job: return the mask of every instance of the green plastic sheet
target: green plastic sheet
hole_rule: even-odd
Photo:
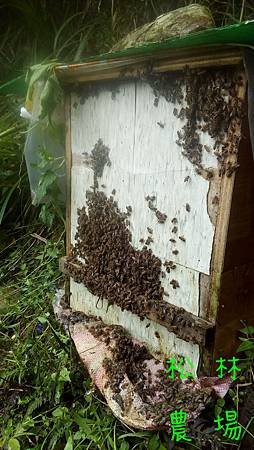
[[[108,60],[126,56],[143,55],[154,55],[156,52],[169,49],[192,48],[204,46],[221,45],[238,45],[248,47],[254,47],[254,20],[223,27],[210,29],[164,40],[160,42],[149,42],[136,47],[134,47],[113,52],[106,53],[91,57],[86,58],[81,62]]]

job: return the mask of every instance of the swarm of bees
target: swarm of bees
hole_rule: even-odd
[[[145,198],[145,199],[148,203],[148,205],[149,209],[155,212],[155,216],[157,217],[159,223],[163,223],[166,221],[167,217],[167,215],[158,210],[154,204],[156,198],[154,195],[152,196],[147,195]]]
[[[72,268],[74,279],[84,283],[91,292],[99,298],[107,298],[110,304],[115,304],[138,315],[142,319],[152,312],[158,320],[169,320],[173,327],[182,327],[182,316],[177,317],[171,305],[164,301],[165,292],[159,279],[166,274],[161,270],[162,262],[155,256],[149,246],[153,242],[152,229],[148,227],[149,237],[139,239],[143,246],[141,250],[136,249],[131,245],[132,237],[128,227],[132,209],[131,205],[126,206],[126,212],[121,212],[114,198],[116,190],[112,190],[112,195],[108,198],[98,190],[98,177],[102,176],[105,165],[110,165],[109,150],[100,139],[91,152],[95,180],[93,189],[87,192],[87,207],[78,211],[78,225],[75,244],[72,254],[73,261],[81,257],[85,262],[81,271]],[[231,176],[238,166],[236,163],[226,161],[230,148],[227,142],[222,144],[232,120],[241,114],[241,105],[236,96],[238,82],[231,70],[189,71],[181,77],[169,74],[158,78],[152,74],[149,80],[153,88],[157,105],[161,96],[175,104],[174,115],[180,120],[184,120],[184,125],[178,132],[178,141],[183,153],[195,167],[197,172],[209,179],[213,177],[212,170],[204,169],[202,165],[203,151],[216,153],[220,166],[220,175]],[[171,231],[174,235],[170,239],[175,256],[180,252],[175,248],[177,243],[184,248],[178,239],[185,244],[186,238],[178,231],[179,225],[176,217],[173,217]],[[145,199],[149,208],[155,215],[159,223],[163,224],[167,219],[167,215],[156,208],[156,195],[147,195]],[[208,134],[215,140],[214,149],[200,143],[200,131]],[[165,271],[169,273],[177,266],[170,261],[164,263]],[[170,283],[174,289],[180,288],[179,282],[173,278]],[[183,207],[190,214],[191,205],[187,202]],[[190,176],[185,176],[184,183],[192,182]],[[164,127],[163,123],[157,122],[158,126]],[[187,325],[192,326],[190,318]],[[182,89],[186,86],[186,93]]]
[[[163,265],[166,267],[166,271],[169,273],[171,272],[169,271],[176,269],[176,266],[173,261],[168,261],[166,260]]]
[[[98,177],[102,176],[105,165],[111,166],[111,162],[109,156],[109,148],[104,145],[102,139],[99,139],[97,143],[95,145],[91,152],[92,167],[94,174],[94,187],[98,189]]]
[[[169,413],[175,409],[175,399],[181,403],[186,402],[186,390],[182,388],[182,382],[177,374],[174,380],[169,380],[166,370],[158,360],[153,360],[154,367],[152,372],[148,363],[153,358],[145,346],[135,343],[131,337],[124,328],[118,325],[106,325],[102,323],[90,326],[89,330],[96,339],[106,344],[111,354],[111,357],[104,357],[103,364],[107,378],[106,387],[110,387],[113,393],[113,398],[124,412],[126,405],[121,391],[124,379],[127,376],[143,403],[142,408],[148,420],[150,419],[160,426],[169,425]],[[201,388],[191,392],[186,408],[191,411],[196,409],[197,405],[201,404],[209,394],[209,390]],[[153,335],[160,340],[160,334],[156,330]]]
[[[172,111],[175,117],[185,122],[181,129],[177,133],[177,138],[176,143],[181,147],[183,155],[196,167],[197,173],[209,180],[213,176],[213,172],[205,170],[202,164],[203,150],[209,153],[213,150],[217,156],[221,168],[220,175],[224,175],[231,176],[233,172],[237,169],[237,165],[233,164],[229,167],[224,166],[227,157],[232,150],[229,142],[225,141],[225,136],[234,120],[242,115],[243,103],[236,95],[238,86],[242,85],[242,79],[237,74],[232,72],[232,70],[223,68],[222,70],[214,69],[199,71],[187,69],[182,75],[177,74],[166,74],[163,76],[150,75],[149,81],[153,89],[157,106],[161,95],[168,101],[176,105]],[[207,133],[215,140],[214,149],[207,145],[200,144],[200,132]],[[184,181],[189,181],[191,177],[186,177]]]
[[[78,219],[77,230],[75,237],[75,244],[66,265],[70,275],[76,282],[83,283],[89,291],[100,299],[107,298],[109,306],[116,303],[122,310],[128,310],[136,314],[142,319],[152,316],[155,321],[166,323],[177,334],[184,339],[199,343],[200,336],[193,327],[193,319],[189,314],[164,300],[164,296],[168,296],[161,284],[162,266],[161,260],[147,247],[153,240],[151,234],[153,233],[151,228],[147,228],[149,235],[146,241],[141,238],[141,242],[145,244],[141,250],[135,249],[131,243],[132,239],[131,233],[128,227],[129,219],[133,209],[130,205],[126,207],[126,212],[121,212],[112,194],[109,198],[95,187],[86,192],[86,207],[77,210]],[[167,272],[176,267],[172,261],[164,263]],[[156,197],[147,195],[146,200],[154,203]],[[98,170],[95,177],[98,187]],[[108,162],[104,156],[104,165]],[[80,264],[80,257],[84,262]],[[177,222],[175,217],[173,223]]]
[[[176,289],[180,287],[179,282],[177,280],[173,279],[170,281],[171,286],[172,284],[173,289]]]

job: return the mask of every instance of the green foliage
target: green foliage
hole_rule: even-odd
[[[104,450],[119,449],[126,450],[134,448],[141,450],[154,449],[156,444],[159,450],[164,450],[163,443],[157,434],[131,432],[115,419],[107,406],[95,391],[90,381],[85,374],[70,340],[55,321],[52,306],[56,288],[62,281],[62,276],[58,270],[58,260],[63,251],[62,233],[60,227],[44,239],[46,230],[35,228],[27,228],[1,256],[0,269],[0,284],[7,288],[0,288],[0,314],[1,326],[0,343],[1,349],[0,372],[0,391],[5,394],[1,396],[0,415],[0,444],[15,450],[19,448],[28,450],[79,449]]]
[[[27,102],[32,102],[34,90],[37,82],[40,81],[44,83],[42,91],[40,95],[40,111],[39,120],[48,119],[51,126],[55,126],[52,122],[52,116],[54,112],[56,107],[63,104],[63,94],[62,89],[54,71],[55,66],[57,61],[52,59],[49,63],[38,64],[31,67],[30,68],[26,76],[26,80],[28,84]]]
[[[221,413],[225,404],[225,400],[220,398],[216,401],[215,407],[215,411],[214,409],[215,415],[215,417],[219,416]]]
[[[136,27],[152,20],[157,16],[173,9],[193,3],[193,0],[129,0],[128,2],[120,0],[109,1],[93,0],[75,0],[71,1],[65,0],[46,1],[42,0],[10,0],[6,1],[2,0],[1,5],[2,12],[0,20],[3,24],[0,28],[0,49],[1,75],[2,81],[7,80],[12,69],[12,79],[25,68],[49,58],[55,58],[66,61],[77,61],[85,56],[109,50],[113,44],[128,32]],[[217,26],[253,18],[254,2],[241,0],[237,1],[199,0],[199,3],[211,7]]]
[[[65,161],[64,156],[53,156],[45,145],[39,144],[46,141],[52,150],[59,154],[59,148],[64,155],[64,126],[59,119],[59,112],[63,106],[63,93],[58,80],[54,72],[55,60],[45,64],[38,64],[31,67],[27,75],[27,80],[29,84],[26,102],[27,107],[31,109],[35,106],[40,111],[33,120],[31,127],[28,131],[31,135],[31,139],[27,145],[31,147],[28,150],[30,158],[35,158],[36,163],[30,162],[33,174],[33,178],[38,180],[33,182],[33,189],[34,193],[33,204],[37,206],[42,204],[39,215],[39,219],[50,229],[54,221],[58,216],[64,222],[64,194],[59,187],[60,180],[63,179],[65,171]],[[32,105],[37,101],[39,105]],[[62,182],[62,190],[65,189]],[[38,81],[43,84],[37,85]]]
[[[254,327],[252,326],[247,326],[240,330],[244,337],[240,337],[241,343],[238,348],[237,351],[239,353],[243,353],[245,357],[242,359],[241,364],[241,368],[247,371],[252,382],[254,382],[252,369],[254,365]]]
[[[61,177],[63,172],[62,168],[65,162],[64,157],[54,157],[43,147],[39,147],[39,156],[40,158],[38,164],[33,164],[34,168],[40,170],[40,176],[37,189],[35,191],[35,197],[33,201],[34,206],[43,203],[40,211],[39,218],[48,228],[52,227],[54,220],[58,217],[64,222],[63,198],[61,200],[61,192],[59,188],[58,181],[59,177]]]
[[[16,222],[20,221],[23,223],[31,209],[30,195],[28,185],[28,179],[25,166],[23,159],[24,131],[25,127],[23,122],[16,117],[19,115],[19,101],[12,96],[0,97],[0,158],[1,162],[0,169],[0,226],[7,218],[10,224],[14,219]]]

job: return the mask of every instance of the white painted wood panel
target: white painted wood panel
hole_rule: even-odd
[[[147,226],[152,228],[154,241],[150,246],[154,254],[164,262],[170,260],[175,262],[176,268],[161,281],[169,295],[165,300],[197,315],[199,314],[199,282],[200,272],[209,275],[211,254],[214,235],[214,227],[208,214],[207,201],[209,189],[209,182],[197,174],[194,166],[181,154],[181,149],[175,142],[177,138],[177,131],[181,129],[184,123],[173,115],[174,106],[161,97],[157,108],[154,104],[154,96],[150,86],[143,82],[123,82],[113,99],[111,90],[106,88],[94,96],[90,96],[81,105],[79,96],[73,93],[71,119],[73,164],[72,168],[71,211],[71,231],[73,244],[76,230],[77,210],[86,204],[85,192],[93,183],[93,171],[82,162],[82,152],[90,153],[99,138],[110,148],[111,167],[106,166],[99,184],[108,197],[114,188],[119,208],[124,211],[127,205],[131,205],[133,211],[130,217],[130,228],[132,235],[132,242],[135,247],[141,249],[140,238],[148,238]],[[146,342],[150,350],[154,353],[158,352],[162,355],[181,354],[190,357],[196,369],[199,357],[198,345],[182,341],[164,327],[148,320],[140,321],[139,317],[116,306],[112,306],[107,310],[107,300],[96,306],[97,300],[84,286],[71,281],[71,306],[88,314],[98,315],[107,323],[123,325],[133,336]],[[145,198],[148,194],[156,197],[155,206],[169,217],[164,224],[159,224],[155,214],[149,209]],[[209,153],[204,153],[203,163],[205,167],[217,168],[217,159]],[[204,133],[201,142],[213,147],[211,138]],[[177,233],[173,233],[172,218],[177,218]],[[173,279],[178,281],[180,287],[174,290],[170,283]],[[159,339],[155,337],[155,330],[161,335]],[[170,238],[176,239],[176,244],[170,242]],[[190,206],[190,213],[186,209],[187,202]],[[185,242],[179,239],[180,235],[185,238]],[[174,255],[172,250],[178,250],[178,254]],[[163,129],[158,122],[164,125]]]
[[[163,299],[168,302],[184,308],[188,311],[196,315],[199,313],[199,272],[190,269],[177,264],[176,265],[176,269],[171,271],[169,274],[165,271],[165,278],[161,278],[162,285],[170,296]],[[72,166],[72,191],[71,195],[72,213],[71,224],[72,222],[71,233],[71,242],[73,243],[75,238],[77,219],[77,209],[83,207],[86,203],[86,191],[93,182],[93,171],[89,168],[82,166]],[[129,219],[131,223],[130,228],[131,232],[135,237],[135,219],[138,223],[139,218],[137,209],[135,209],[136,213],[136,217],[132,215]],[[134,247],[141,249],[143,245],[137,239],[133,240]],[[177,280],[180,287],[175,290],[170,283],[173,279]],[[150,245],[156,255],[156,241]],[[147,237],[148,233],[144,225],[142,236]],[[178,248],[184,248],[185,243],[179,240]],[[108,185],[105,190],[108,195],[110,195],[113,188],[108,189]],[[167,258],[161,257],[163,263]],[[151,222],[147,222],[147,226],[151,226]],[[117,192],[115,198],[118,200]],[[106,175],[104,181],[106,184]],[[172,243],[172,248],[174,247]]]
[[[105,193],[109,195],[114,187],[117,191],[116,198],[121,209],[125,210],[126,205],[131,205],[133,209],[131,224],[134,245],[140,247],[139,239],[147,233],[147,225],[154,230],[154,242],[151,247],[155,254],[164,259],[172,260],[184,267],[209,275],[211,254],[214,232],[214,227],[207,212],[207,196],[209,188],[209,182],[197,174],[192,164],[182,155],[180,147],[176,144],[177,132],[184,124],[173,115],[174,105],[161,98],[158,107],[153,106],[154,96],[151,88],[148,84],[139,82],[136,87],[134,82],[125,83],[113,100],[111,91],[102,91],[98,95],[86,99],[84,104],[80,105],[79,98],[74,95],[72,102],[78,106],[72,110],[72,148],[74,159],[85,151],[89,153],[100,137],[110,149],[111,168],[105,167],[101,183],[106,185]],[[164,224],[159,224],[154,214],[147,206],[145,195],[156,195],[155,206],[169,217]],[[178,232],[176,236],[177,244],[173,245],[168,239],[176,237],[172,232],[173,227],[171,221],[175,216],[178,220]],[[217,159],[207,154],[208,166],[217,166]],[[204,135],[202,139],[211,145],[211,137]],[[188,202],[192,211],[187,212],[185,206]],[[185,243],[179,240],[179,236],[185,236]],[[175,248],[179,251],[178,256],[172,253]],[[188,182],[184,181],[187,175],[191,178]],[[157,122],[165,124],[164,128],[160,127]]]
[[[108,303],[106,299],[102,301],[97,302],[97,298],[85,289],[83,285],[78,284],[71,280],[70,288],[71,296],[71,307],[75,310],[82,311],[88,315],[93,315],[102,318],[103,322],[107,324],[113,324],[122,325],[135,338],[147,344],[149,351],[158,359],[163,359],[166,357],[174,355],[181,355],[189,357],[193,364],[193,368],[192,373],[195,374],[198,366],[199,356],[199,349],[198,345],[186,342],[176,337],[173,333],[169,333],[167,329],[161,325],[147,319],[142,320],[136,315],[128,311],[123,311],[117,306],[113,305],[108,308]],[[155,332],[159,333],[159,338],[155,336]]]

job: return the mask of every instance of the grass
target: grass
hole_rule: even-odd
[[[9,225],[12,223],[23,223],[27,215],[31,212],[30,208],[31,204],[28,183],[28,178],[23,158],[23,150],[25,135],[25,122],[19,119],[19,111],[21,100],[13,96],[0,97],[0,156],[1,160],[0,175],[0,226],[5,220]],[[0,247],[1,249],[1,240]]]
[[[71,342],[59,327],[53,316],[52,303],[56,288],[62,284],[63,280],[58,270],[58,259],[63,252],[63,232],[60,228],[50,236],[43,227],[38,231],[38,227],[26,227],[16,230],[15,238],[8,248],[1,254],[0,273],[0,311],[1,321],[0,342],[1,350],[0,373],[0,421],[2,433],[0,447],[8,444],[12,448],[47,450],[56,449],[76,449],[127,450],[133,448],[141,449],[158,448],[162,450],[166,448],[156,434],[146,433],[136,433],[116,420],[103,400],[95,390],[77,358]],[[33,235],[34,231],[39,236],[46,238],[45,243]],[[151,439],[159,445],[150,448]]]
[[[64,230],[56,222],[53,233],[35,222],[27,226],[18,227],[11,231],[12,241],[0,254],[0,346],[1,350],[0,371],[0,447],[12,450],[24,449],[47,450],[89,450],[168,450],[169,437],[168,433],[136,432],[115,419],[105,402],[91,382],[78,358],[72,343],[55,320],[52,305],[56,289],[62,286],[64,279],[58,269],[58,259],[64,252]],[[253,377],[252,373],[254,350],[253,346],[254,334],[252,328],[244,328],[241,347],[246,353],[244,364],[246,376],[240,379],[239,384],[230,390],[225,402],[219,399],[215,407],[216,414],[220,414],[222,410],[240,407],[250,390]],[[209,448],[201,446],[205,436],[215,439],[212,421],[215,406],[211,404],[206,418],[199,418],[192,431],[195,438],[189,446],[179,448],[197,449]],[[248,414],[245,423],[246,433],[250,437],[253,433],[253,417]],[[223,447],[217,435],[218,448],[230,448],[228,443]]]
[[[8,80],[23,73],[24,69],[33,64],[39,63],[48,58],[57,58],[63,61],[78,61],[84,56],[106,51],[125,34],[136,27],[152,20],[157,16],[176,8],[192,3],[196,3],[195,0],[131,0],[127,2],[120,0],[75,0],[71,2],[67,0],[57,0],[53,2],[48,0],[0,0],[0,21],[2,25],[0,33],[0,52],[1,70],[0,81]],[[254,17],[254,6],[252,0],[236,0],[232,1],[226,0],[199,0],[198,3],[208,6],[211,10],[218,26],[249,19]]]

